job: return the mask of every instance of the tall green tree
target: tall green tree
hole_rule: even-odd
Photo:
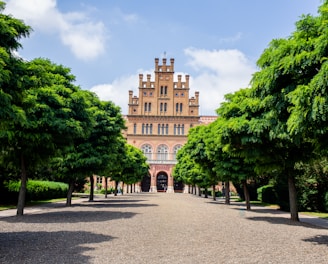
[[[219,182],[219,177],[214,169],[214,164],[209,158],[206,151],[206,144],[205,140],[209,131],[208,126],[198,126],[191,129],[188,135],[188,140],[184,147],[184,150],[195,163],[199,164],[206,177],[203,179],[202,184],[205,189],[205,195],[207,198],[207,189],[211,186],[213,190],[213,198],[215,201],[215,185]]]
[[[25,202],[26,184],[28,174],[35,170],[36,166],[47,161],[52,157],[57,155],[58,151],[67,149],[71,147],[73,141],[77,138],[83,138],[90,130],[90,121],[89,116],[86,110],[87,105],[79,87],[74,85],[74,76],[70,74],[70,70],[60,65],[54,64],[48,60],[42,59],[37,59],[26,63],[25,75],[23,75],[25,90],[21,107],[24,112],[25,120],[20,122],[14,121],[6,130],[7,134],[12,136],[5,138],[7,149],[7,157],[12,160],[17,160],[17,164],[20,164],[21,174],[21,186],[17,208],[17,214],[22,215]]]
[[[123,159],[123,165],[121,174],[122,176],[121,182],[128,184],[134,184],[138,182],[141,182],[144,176],[148,174],[149,166],[147,163],[147,159],[141,150],[129,144],[126,144],[126,155]]]
[[[213,169],[219,177],[219,180],[225,182],[226,192],[229,192],[229,185],[230,181],[235,182],[240,182],[243,184],[244,194],[246,202],[246,206],[247,210],[250,210],[250,199],[247,187],[247,180],[254,177],[254,164],[251,162],[245,162],[245,158],[239,155],[236,155],[236,152],[229,153],[228,149],[224,149],[224,145],[222,144],[221,137],[227,121],[223,118],[218,118],[216,121],[209,125],[209,132],[207,137],[205,141],[206,143],[206,149],[208,157],[214,165]],[[226,204],[230,203],[229,195],[226,195]]]
[[[177,155],[177,159],[178,163],[175,166],[173,170],[173,176],[177,181],[181,181],[185,184],[193,186],[192,187],[192,193],[196,195],[196,188],[198,188],[198,192],[201,196],[201,192],[200,188],[205,186],[206,187],[207,186],[206,179],[206,174],[202,171],[201,166],[192,159],[189,154],[187,148],[189,147],[185,145],[178,151]]]

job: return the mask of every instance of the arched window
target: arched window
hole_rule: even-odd
[[[168,124],[166,124],[166,132],[165,130],[167,136],[168,134]]]
[[[151,103],[149,103],[148,106],[148,111],[151,112]]]
[[[157,159],[160,160],[167,160],[168,158],[168,147],[166,145],[162,144],[158,146],[157,151]]]
[[[182,113],[183,108],[183,104],[181,102],[180,104],[180,112]]]
[[[138,124],[134,123],[134,127],[133,130],[134,128],[133,133],[136,134],[137,130],[137,125]]]
[[[153,132],[152,131],[153,126],[154,125],[150,124],[150,134],[152,135]]]
[[[178,125],[174,124],[174,134],[175,136],[177,132],[176,129],[177,131],[177,126]]]
[[[180,150],[182,147],[182,145],[178,144],[180,145],[175,145],[173,149],[173,155],[174,155],[173,159],[176,160],[176,155],[179,149]]]
[[[182,129],[181,134],[184,135],[184,124],[182,124],[181,129],[181,131]]]
[[[142,124],[142,134],[146,133],[145,132],[145,124]]]
[[[161,126],[162,125],[158,124],[158,135],[160,135]]]
[[[164,112],[168,111],[167,110],[167,103],[164,103]]]
[[[176,112],[178,112],[179,108],[179,103],[176,103]]]
[[[142,145],[141,149],[144,154],[147,158],[147,159],[151,160],[152,158],[152,149],[151,145],[147,144],[143,144],[145,145]]]

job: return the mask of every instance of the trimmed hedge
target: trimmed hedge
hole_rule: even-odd
[[[277,202],[277,195],[273,185],[266,185],[257,189],[258,199],[260,201],[266,203],[272,204],[276,204]]]
[[[62,198],[66,197],[68,190],[68,184],[60,182],[45,181],[35,180],[29,180],[27,183],[26,201],[45,200],[58,198]],[[17,200],[20,187],[20,181],[8,181],[4,185],[8,192],[10,201],[12,197],[16,197],[16,201]]]

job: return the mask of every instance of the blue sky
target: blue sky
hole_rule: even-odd
[[[190,89],[192,95],[196,91],[200,91],[200,115],[215,115],[215,111],[223,100],[224,95],[248,86],[252,75],[256,70],[256,61],[272,39],[288,37],[295,29],[295,23],[302,14],[317,14],[318,7],[322,4],[322,0],[201,0],[168,0],[164,1],[142,0],[7,0],[6,12],[32,26],[33,31],[29,38],[22,40],[23,49],[19,49],[19,55],[28,60],[39,57],[48,58],[53,62],[70,68],[76,79],[76,84],[82,88],[95,91],[102,100],[111,100],[122,109],[123,114],[127,114],[128,90],[133,90],[137,95],[138,73],[153,74],[155,58],[162,58],[165,52],[167,58],[175,58],[175,74],[190,75]]]

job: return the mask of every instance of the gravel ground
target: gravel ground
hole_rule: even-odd
[[[68,208],[59,203],[46,206],[39,210],[30,211],[22,217],[0,217],[0,263],[156,263],[301,263],[328,263],[328,229],[304,223],[293,223],[288,219],[288,215],[270,209],[255,207],[250,211],[244,211],[244,205],[236,203],[229,206],[223,204],[222,200],[217,202],[187,194],[143,193],[106,198],[98,197],[95,202],[73,201],[74,205]]]

